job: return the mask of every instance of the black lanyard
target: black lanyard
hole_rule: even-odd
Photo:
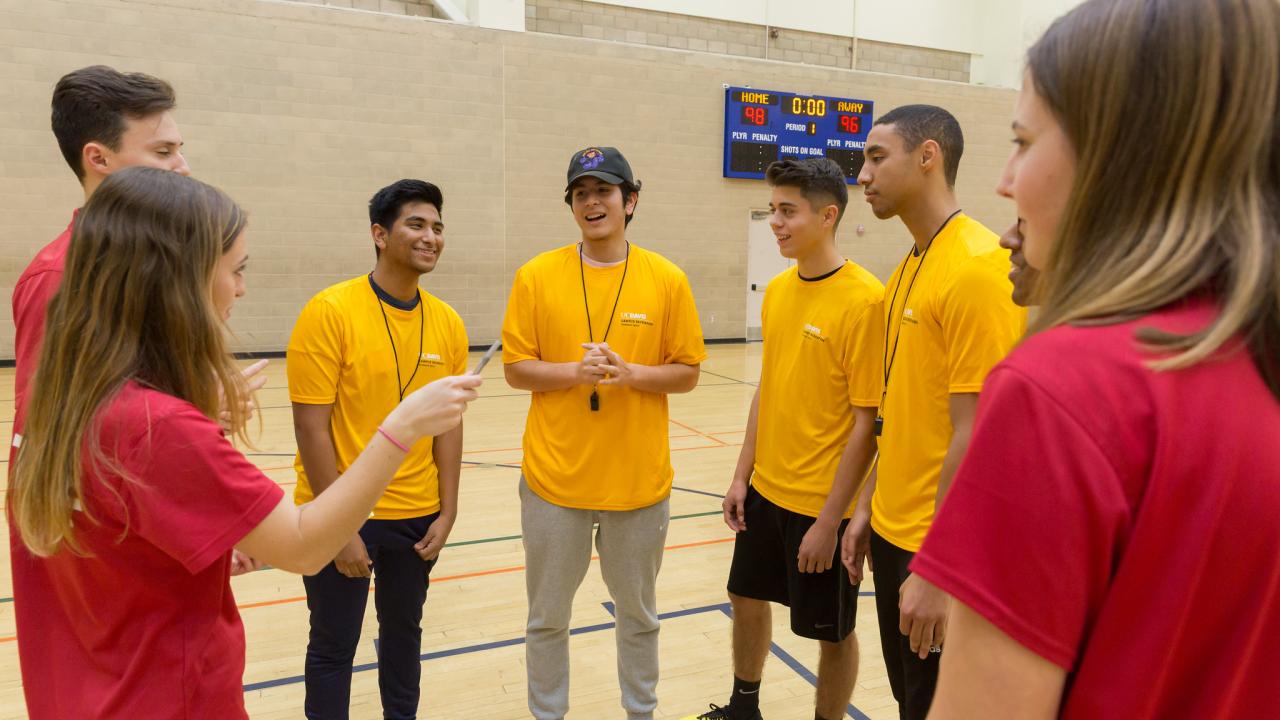
[[[624,285],[628,267],[630,246],[628,241],[626,245],[623,272],[615,299],[601,343],[606,342],[610,331]],[[582,285],[582,291],[589,334],[589,342],[594,343],[594,334],[591,320],[591,316],[585,281],[585,272],[583,254],[583,244],[579,243],[580,274]],[[597,386],[593,386],[593,390],[590,399],[590,410],[599,411],[599,398]]]
[[[418,303],[420,326],[418,354],[413,371],[407,383],[401,384],[401,376],[398,352],[390,326],[381,295],[377,291],[378,287],[374,281],[370,272],[369,279],[375,293],[384,322],[388,338],[392,347],[395,364],[399,400],[403,401],[405,393],[415,378],[421,364],[424,329],[424,313],[421,295],[418,296]]]
[[[902,313],[899,312],[891,354],[887,341],[884,347],[882,362],[884,384],[883,385],[881,402],[873,426],[875,437],[882,435],[884,424],[884,409],[891,372],[896,356],[902,328]],[[921,255],[920,260],[909,284],[904,299],[904,311],[909,300],[911,291],[929,252],[932,248],[937,237],[961,210],[959,208],[946,218],[931,238],[929,245]],[[889,314],[893,313],[896,307],[896,298],[905,274],[905,262],[918,250],[913,246],[903,264],[903,273],[899,275],[889,308]]]

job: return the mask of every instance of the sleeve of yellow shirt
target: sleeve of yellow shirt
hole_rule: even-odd
[[[535,295],[527,267],[522,267],[516,274],[508,302],[502,329],[503,351],[503,363],[509,364],[526,360],[537,360],[541,358],[537,339],[535,313]]]
[[[304,308],[294,327],[286,354],[286,365],[290,399],[297,403],[323,405],[335,403],[341,364],[343,337],[342,320],[338,311],[327,302],[314,297]]]
[[[678,363],[688,365],[701,364],[707,357],[701,328],[696,306],[687,277],[684,273],[679,273],[673,289],[666,330],[663,337],[663,364]]]
[[[949,393],[979,392],[988,372],[1010,352],[1025,330],[1025,311],[1012,303],[1010,282],[998,276],[998,269],[974,259],[958,269],[945,293],[941,323],[947,353]]]
[[[867,303],[851,326],[847,335],[843,363],[848,381],[848,396],[851,404],[860,407],[878,407],[883,379],[881,370],[884,339],[884,320],[883,299],[879,302]]]

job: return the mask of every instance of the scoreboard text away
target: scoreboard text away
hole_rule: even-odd
[[[863,149],[873,118],[873,103],[865,100],[803,95],[729,86],[726,91],[723,177],[762,179],[768,164],[781,159],[802,159],[808,157],[827,157],[839,164],[849,183],[854,185],[863,163]]]

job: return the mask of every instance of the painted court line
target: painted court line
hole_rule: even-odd
[[[817,679],[816,675],[795,658],[775,643],[771,643],[770,651],[781,661],[816,688],[817,684]],[[871,720],[851,703],[847,706],[847,715],[857,720]],[[724,604],[718,607],[723,613],[731,619],[732,615],[729,604]],[[875,594],[872,592],[860,592],[859,596]]]
[[[423,654],[420,657],[423,662],[524,644],[525,637],[519,637]],[[728,608],[727,603],[686,609],[659,614],[659,619],[664,620],[705,613]],[[245,692],[301,683],[305,680],[305,676],[294,676],[244,685]],[[613,629],[615,622],[607,622],[570,629],[571,636]],[[354,666],[353,673],[362,672],[377,668],[378,664],[374,662]]]
[[[520,540],[522,535],[499,536],[447,543],[445,547],[447,548],[507,541]],[[717,510],[704,512],[675,515],[671,516],[669,520],[678,520],[716,516],[722,515],[722,511]],[[440,578],[433,578],[433,582],[441,582],[450,579],[457,579],[458,576],[447,576]],[[0,637],[0,644],[17,639],[13,636]],[[0,597],[0,604],[13,602],[13,597]],[[266,567],[254,572],[265,572],[275,569],[270,567]],[[295,602],[301,599],[289,599],[288,602]],[[240,610],[249,607],[248,605],[241,605]],[[685,490],[687,491],[701,493],[701,491]],[[672,488],[684,490],[683,488]],[[274,601],[265,601],[269,603]]]
[[[439,577],[430,579],[432,583],[446,582],[478,577],[519,572],[525,570],[525,565],[518,565]],[[306,600],[306,596],[291,597],[238,605],[238,609],[242,610],[302,602]],[[663,550],[676,550],[732,542],[734,537],[728,537],[667,546]],[[591,561],[599,560],[598,556],[593,555]],[[375,588],[371,584],[370,593]],[[721,514],[718,511],[710,514]]]
[[[422,654],[419,659],[424,662],[526,644],[526,637],[518,637]],[[816,688],[817,676],[795,658],[775,643],[771,643],[771,653],[804,679]],[[731,619],[731,609],[729,603],[721,603],[658,614],[659,621],[719,611]],[[245,693],[305,682],[305,676],[293,676],[243,685]],[[615,628],[616,622],[607,622],[569,629],[570,636],[604,631]],[[848,716],[857,720],[871,720],[853,705],[849,704],[847,710]],[[378,668],[377,661],[353,666],[353,673],[364,672]],[[616,617],[616,608],[612,602],[604,602],[603,607],[611,617]],[[860,593],[867,596],[874,593]],[[375,653],[378,647],[375,639]]]

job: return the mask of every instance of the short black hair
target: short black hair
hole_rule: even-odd
[[[85,170],[81,162],[83,147],[90,142],[98,142],[117,151],[126,128],[126,118],[136,119],[172,109],[177,104],[173,87],[164,80],[142,73],[122,73],[105,65],[95,65],[76,70],[63,76],[55,86],[51,104],[51,127],[64,158],[80,180],[85,178]]]
[[[624,206],[628,198],[633,194],[637,196],[637,208],[638,206],[638,196],[640,192],[639,186],[623,180],[618,186],[622,194]],[[576,179],[573,184],[566,190],[564,198],[566,204],[572,207],[572,187],[578,183]],[[624,228],[629,225],[633,218],[635,213],[635,208],[631,213],[626,215],[624,222]]]
[[[836,204],[838,211],[835,226],[837,228],[847,206],[848,194],[846,178],[842,169],[837,163],[827,157],[811,157],[802,159],[785,159],[771,163],[766,169],[766,180],[772,187],[796,187],[815,211],[828,204]]]
[[[402,179],[377,191],[369,202],[369,218],[371,225],[378,225],[389,231],[407,203],[421,202],[433,205],[439,214],[443,215],[443,198],[441,190],[434,184],[426,181],[414,179]],[[380,256],[380,251],[375,244],[375,254]]]
[[[964,148],[963,134],[959,123],[949,111],[937,106],[922,104],[915,104],[898,107],[874,121],[874,125],[891,125],[904,140],[909,151],[914,151],[926,140],[933,140],[940,146],[943,156],[945,178],[949,187],[954,187],[958,173],[958,169]]]

